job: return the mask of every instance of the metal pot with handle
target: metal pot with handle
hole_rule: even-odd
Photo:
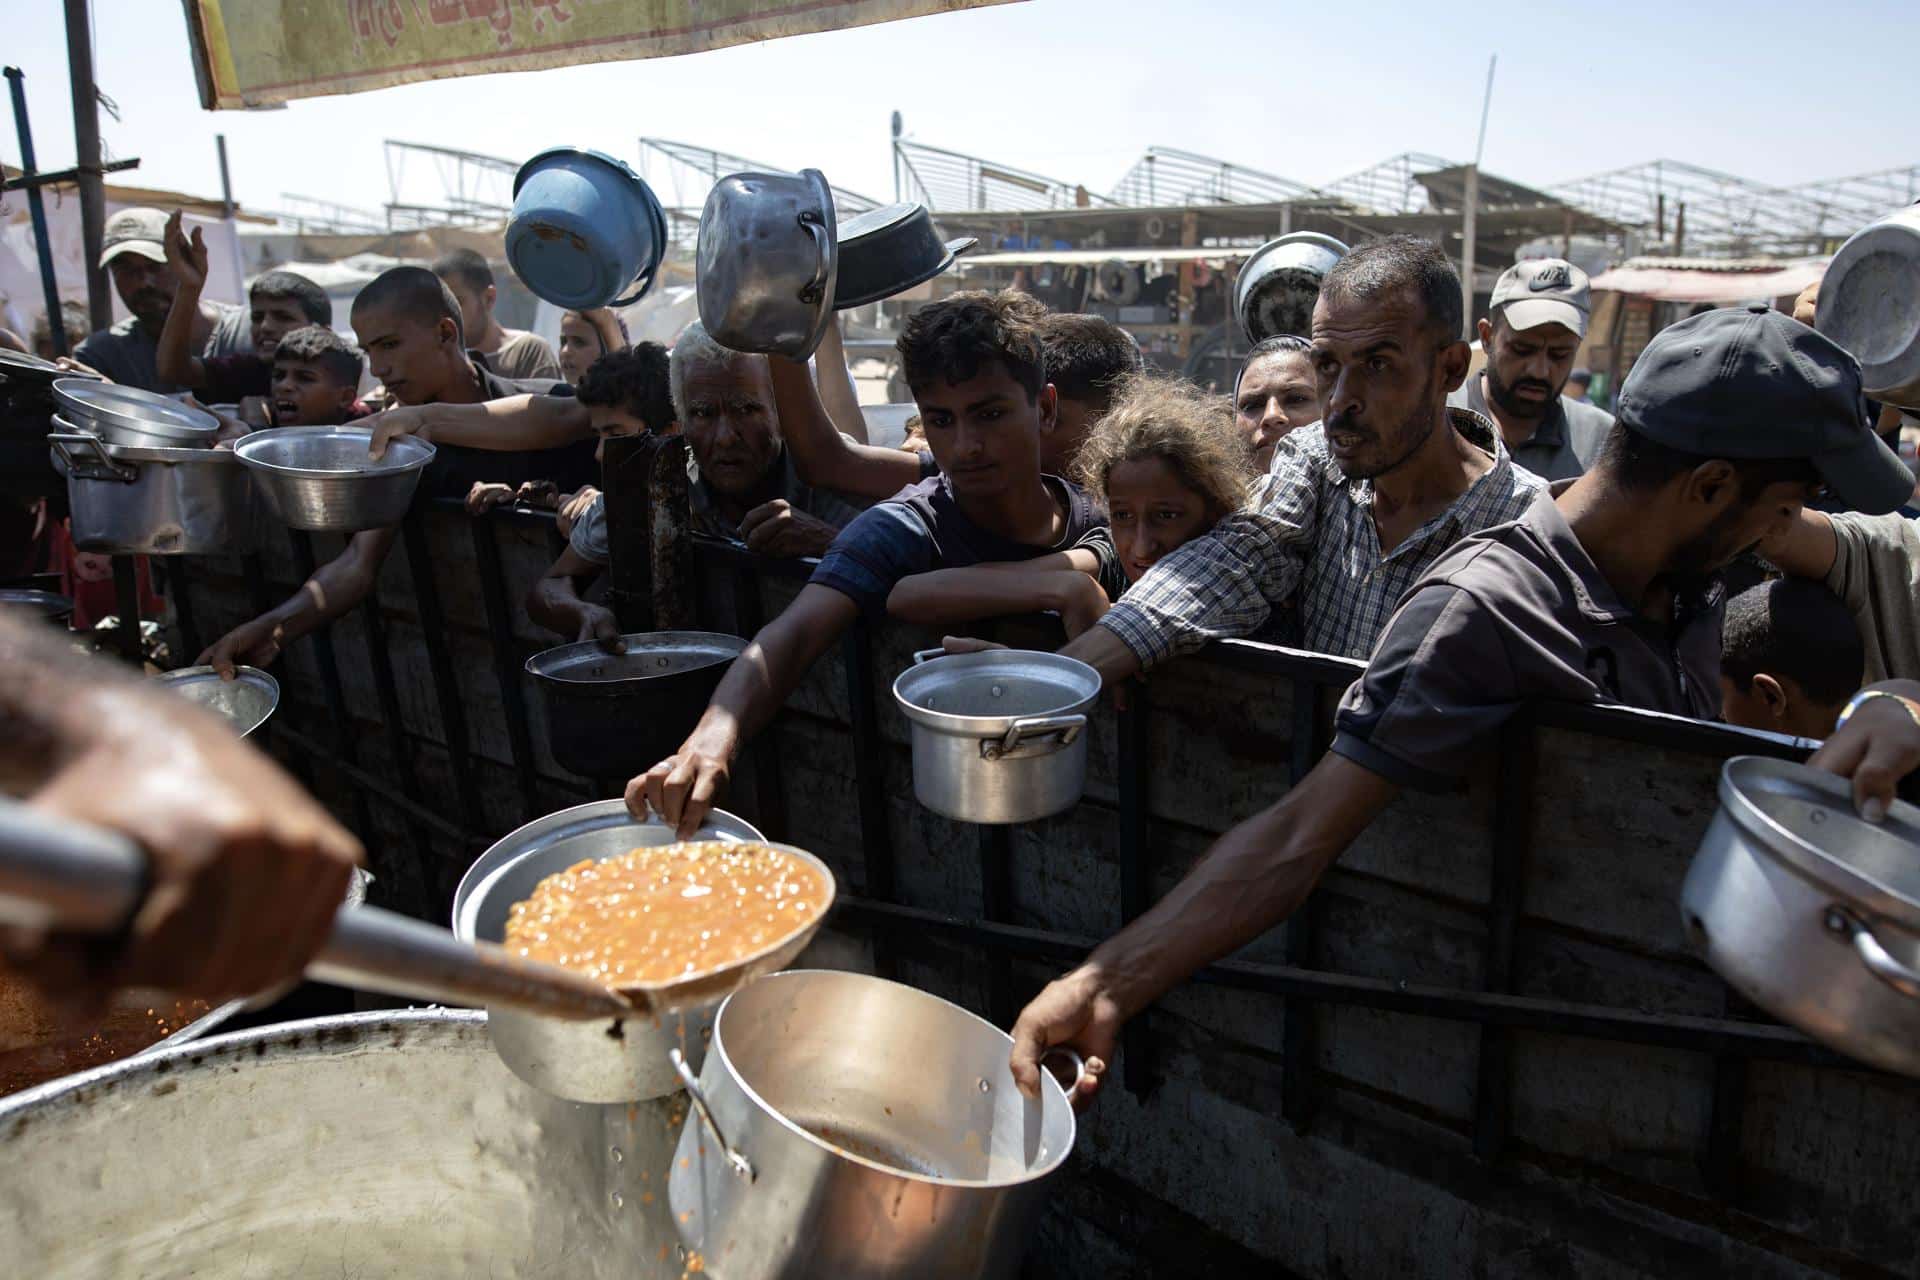
[[[914,654],[914,664],[894,681],[893,693],[910,724],[915,795],[924,806],[943,816],[970,823],[1003,824],[1030,821],[1060,813],[1077,803],[1085,789],[1087,719],[1102,686],[1099,674],[1089,665],[1058,654],[1019,650],[997,650],[951,655],[934,648]]]
[[[1897,800],[1879,825],[1856,816],[1848,781],[1806,766],[1749,755],[1728,760],[1721,773],[1719,810],[1703,839],[1683,885],[1681,905],[1687,935],[1719,974],[1755,1004],[1839,1052],[1902,1074],[1920,1077],[1920,808]]]
[[[730,996],[715,1019],[713,1042],[698,1079],[681,1063],[692,1103],[669,1176],[669,1200],[681,1238],[722,1280],[881,1280],[966,1280],[1015,1274],[1048,1179],[1068,1157],[1076,1128],[1066,1092],[1046,1072],[1038,1099],[1020,1094],[1009,1070],[1010,1036],[956,1005],[902,984],[856,973],[796,970],[763,977]]]
[[[819,170],[807,169],[798,174],[739,173],[720,179],[703,208],[697,241],[697,301],[701,322],[715,341],[732,350],[783,355],[805,361],[819,345],[831,320],[837,273],[836,219],[830,186]]]
[[[82,550],[127,554],[243,554],[254,549],[254,489],[251,475],[230,450],[116,445],[84,432],[68,430],[71,424],[55,417],[56,432],[48,436],[57,471],[66,478],[74,543]]]

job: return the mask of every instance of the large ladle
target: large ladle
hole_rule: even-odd
[[[331,936],[305,971],[308,978],[361,990],[440,1003],[507,1008],[546,1017],[575,1020],[628,1016],[645,1007],[580,974],[516,957],[495,943],[461,941],[447,930],[374,907],[354,906],[340,909]],[[148,876],[146,856],[134,842],[116,833],[54,818],[16,802],[0,800],[0,923],[106,935],[124,928],[143,896]]]

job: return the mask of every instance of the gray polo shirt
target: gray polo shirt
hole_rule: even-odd
[[[1590,403],[1570,400],[1563,395],[1557,399],[1530,439],[1509,453],[1517,464],[1549,481],[1577,478],[1592,465],[1614,421],[1612,415]],[[1483,393],[1483,372],[1471,375],[1464,384],[1447,398],[1450,406],[1468,408],[1498,423]]]
[[[137,317],[129,317],[84,339],[74,351],[74,358],[100,372],[114,382],[164,394],[174,394],[188,389],[159,379],[157,371],[157,331],[148,329]],[[249,309],[217,302],[212,304],[218,315],[201,354],[203,358],[227,356],[252,351]]]
[[[1616,703],[1711,721],[1720,715],[1719,656],[1723,596],[1716,590],[1708,600],[1679,604],[1666,624],[1641,618],[1623,602],[1595,565],[1551,498],[1572,482],[1557,482],[1516,521],[1466,538],[1435,562],[1429,574],[1410,589],[1378,641],[1364,676],[1350,687],[1339,706],[1332,750],[1401,785],[1428,790],[1447,789],[1462,776],[1471,754],[1527,701],[1542,699],[1584,703]]]

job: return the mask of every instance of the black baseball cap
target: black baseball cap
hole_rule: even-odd
[[[1614,412],[1628,429],[1677,450],[1706,457],[1733,459],[1805,458],[1813,464],[1836,497],[1847,506],[1872,515],[1896,511],[1915,491],[1915,475],[1873,431],[1857,360],[1829,338],[1764,304],[1704,312],[1660,331],[1639,357],[1619,392]]]

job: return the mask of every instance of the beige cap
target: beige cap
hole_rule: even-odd
[[[125,253],[134,253],[156,262],[165,263],[164,234],[168,215],[159,209],[144,207],[131,207],[114,212],[105,223],[100,264],[103,269],[113,259]]]

